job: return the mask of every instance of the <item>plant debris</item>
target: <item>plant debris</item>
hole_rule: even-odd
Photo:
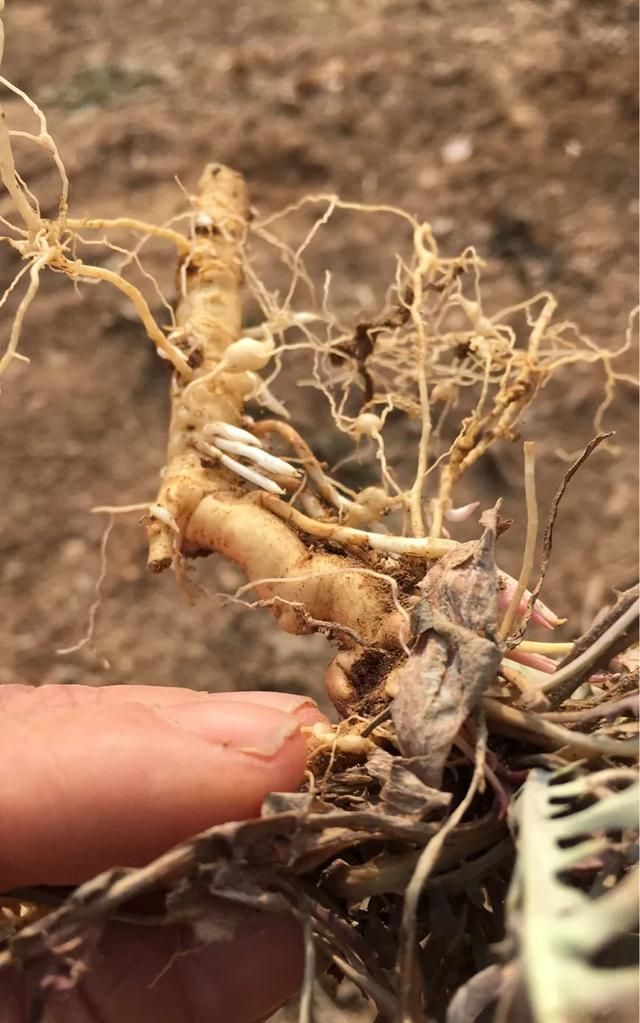
[[[18,966],[34,981],[33,1023],[42,1019],[48,992],[81,985],[111,920],[187,925],[200,943],[233,939],[231,906],[291,914],[302,926],[306,965],[299,1020],[311,1023],[313,979],[321,969],[355,984],[387,1023],[474,1023],[495,1005],[499,1023],[564,1023],[627,1013],[637,985],[637,964],[629,960],[629,937],[636,933],[633,863],[637,841],[637,671],[633,666],[638,610],[638,588],[625,592],[558,664],[558,644],[526,640],[529,623],[552,628],[563,620],[539,601],[559,502],[569,479],[606,435],[599,434],[565,476],[550,513],[537,585],[529,593],[538,523],[532,442],[525,442],[526,543],[518,582],[496,568],[496,545],[505,527],[497,507],[483,515],[481,539],[462,544],[446,532],[475,511],[476,501],[455,510],[452,496],[463,475],[501,443],[518,441],[525,414],[551,376],[579,363],[602,366],[606,379],[605,410],[617,378],[614,361],[630,347],[630,333],[617,351],[599,348],[556,314],[556,300],[545,291],[516,306],[492,312],[481,290],[482,262],[473,248],[443,259],[430,226],[394,207],[346,203],[331,195],[309,197],[270,217],[252,219],[243,177],[221,164],[208,164],[186,212],[187,233],[130,219],[70,218],[69,181],[42,113],[24,93],[5,82],[38,118],[37,134],[19,133],[46,150],[60,174],[58,215],[47,219],[15,168],[7,117],[0,118],[0,174],[20,225],[6,220],[6,242],[24,263],[5,296],[27,276],[0,371],[18,360],[23,320],[47,269],[76,282],[104,281],[129,299],[154,347],[173,369],[167,463],[159,490],[144,506],[151,572],[171,570],[191,600],[190,558],[216,552],[239,564],[249,580],[234,599],[251,587],[285,632],[327,634],[340,647],[325,680],[341,721],[311,728],[306,790],[270,795],[257,819],[214,826],[139,869],[114,868],[69,892],[34,889],[4,893],[0,967]],[[319,296],[301,257],[336,211],[394,216],[407,228],[408,240],[377,318],[343,325],[331,308],[329,274]],[[310,376],[300,381],[323,392],[338,432],[376,469],[376,482],[355,490],[324,464],[292,424],[277,388],[282,363],[294,351],[306,357]],[[126,276],[150,236],[171,246],[178,263],[177,302],[171,303],[146,271],[140,287]],[[109,232],[127,230],[142,237],[118,272],[84,260],[84,233],[106,231],[104,245],[122,254]],[[407,485],[386,441],[393,413],[419,423],[413,480]],[[285,296],[262,283],[254,252],[261,245],[291,269],[291,284]],[[320,214],[294,250],[277,234],[283,219],[315,204]],[[259,322],[242,331],[242,288],[246,283],[260,311]],[[163,328],[151,311],[159,295],[170,323]],[[97,599],[106,569],[106,533]],[[96,601],[84,641],[92,640]]]
[[[414,769],[426,783],[439,786],[450,749],[465,720],[478,704],[479,698],[495,678],[502,656],[501,645],[497,637],[497,585],[494,552],[496,533],[496,509],[480,541],[465,545],[443,558],[429,570],[420,588],[421,596],[411,615],[415,638],[413,650],[397,679],[398,693],[393,702],[391,712],[400,749],[403,755],[412,757]]]

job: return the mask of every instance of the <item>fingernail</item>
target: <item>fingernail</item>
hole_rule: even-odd
[[[268,759],[274,758],[290,738],[299,731],[300,724],[299,719],[268,707],[255,704],[216,700],[210,703],[197,701],[162,708],[157,712],[161,717],[181,730],[195,735],[211,744],[230,748],[236,751]]]
[[[211,699],[221,702],[225,702],[257,704],[274,709],[286,714],[294,715],[301,724],[311,724],[321,720],[326,720],[325,716],[319,709],[314,700],[309,697],[281,692],[263,691],[240,691],[232,693],[211,694]]]

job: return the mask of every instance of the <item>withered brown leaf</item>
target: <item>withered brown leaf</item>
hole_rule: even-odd
[[[399,692],[390,707],[401,752],[406,757],[416,758],[414,770],[427,785],[439,786],[447,757],[454,739],[464,721],[496,674],[502,653],[497,633],[497,583],[494,557],[497,519],[497,508],[485,516],[485,531],[479,541],[467,543],[444,557],[429,570],[420,588],[423,594],[412,615],[414,646],[399,677]]]
[[[420,821],[435,812],[440,812],[450,803],[450,794],[441,792],[427,785],[416,775],[414,759],[406,760],[402,757],[393,756],[381,749],[377,749],[368,758],[368,770],[381,783],[380,800],[380,809],[382,813],[409,817]]]

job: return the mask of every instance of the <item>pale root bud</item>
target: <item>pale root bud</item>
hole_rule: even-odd
[[[365,737],[352,733],[342,734],[333,726],[323,723],[316,723],[307,732],[307,742],[312,752],[328,747],[334,748],[338,752],[348,755],[353,755],[363,757],[375,748],[375,744]]]
[[[382,488],[372,486],[363,489],[357,496],[356,500],[345,505],[343,512],[343,520],[345,524],[357,527],[363,527],[369,523],[378,521],[387,510],[391,501],[388,495]]]
[[[310,735],[319,742],[332,743],[335,737],[335,733],[334,730],[330,724],[323,722],[317,722],[310,728]]]
[[[480,502],[476,501],[457,508],[449,507],[444,512],[444,517],[448,520],[454,522],[461,522],[467,520],[473,513],[479,505]]]
[[[149,505],[148,512],[149,517],[160,521],[176,534],[180,534],[180,530],[174,518],[169,511],[159,503],[153,503]]]
[[[353,426],[353,432],[356,438],[358,438],[364,435],[374,437],[379,434],[382,427],[382,422],[381,418],[372,413],[363,413],[355,419]]]
[[[243,337],[231,344],[225,351],[223,359],[223,367],[226,372],[234,372],[257,371],[263,369],[268,363],[273,353],[275,345],[273,338],[268,338],[263,341],[248,337]]]
[[[224,362],[221,367],[228,372],[224,380],[224,387],[228,394],[233,395],[241,399],[247,399],[249,395],[253,395],[258,383],[258,379],[254,374],[247,372],[243,373],[234,369],[229,369]]]
[[[182,405],[175,410],[175,421],[178,426],[183,428],[192,427],[194,424],[194,416],[191,409]]]
[[[219,436],[228,440],[240,442],[254,446],[261,447],[261,441],[248,431],[232,424],[222,421],[213,421],[208,423],[203,427],[202,434],[207,439],[214,438]]]
[[[343,716],[348,716],[353,705],[357,703],[358,695],[349,678],[349,670],[361,655],[360,651],[344,651],[336,656],[327,669],[325,676],[325,684],[328,695],[334,705]]]
[[[434,386],[430,394],[432,402],[456,402],[459,391],[458,386],[452,381],[441,381]]]
[[[380,487],[371,486],[365,488],[359,492],[356,503],[362,507],[373,519],[377,518],[386,510],[389,505],[389,497],[385,490]]]
[[[534,606],[530,622],[552,629],[566,622],[567,618],[560,618],[537,597]],[[502,571],[498,571],[498,587],[497,602],[499,608],[506,609],[509,605],[517,587],[517,583],[515,579]],[[518,614],[523,615],[527,609],[532,595],[529,590],[525,590],[518,606]]]
[[[337,748],[340,753],[358,756],[366,756],[369,752],[375,748],[375,744],[367,738],[354,734],[346,734],[337,736]]]
[[[398,695],[400,687],[400,681],[398,675],[396,674],[388,677],[385,682],[385,692],[392,700]]]
[[[421,264],[420,269],[425,276],[429,274],[437,265],[437,258],[433,252],[422,252],[420,259]]]
[[[461,295],[457,297],[457,302],[463,310],[473,327],[481,336],[494,334],[495,330],[493,324],[483,313],[479,303],[468,299]]]

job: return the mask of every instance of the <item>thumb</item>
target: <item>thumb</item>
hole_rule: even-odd
[[[130,686],[96,688],[79,686],[0,686],[0,819],[3,823],[0,850],[0,890],[39,883],[74,884],[114,865],[137,866],[146,863],[172,845],[211,825],[254,815],[269,791],[295,790],[304,778],[305,742],[299,726],[322,718],[312,701],[276,693],[201,694],[178,688]]]

